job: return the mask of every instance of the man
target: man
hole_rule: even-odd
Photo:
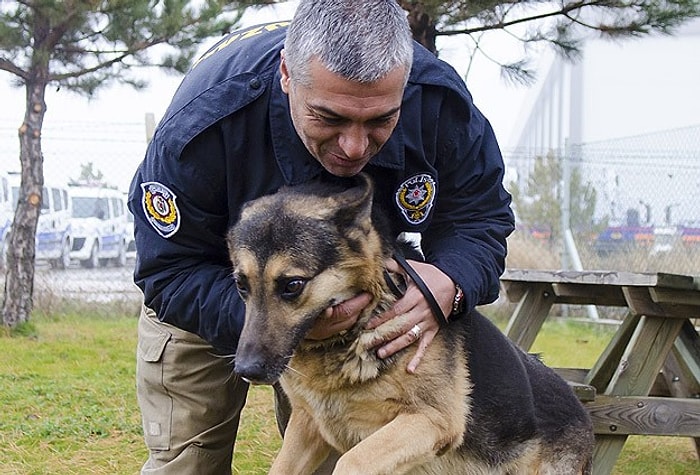
[[[184,79],[157,130],[131,185],[129,205],[134,215],[138,257],[134,279],[144,293],[145,308],[140,320],[137,372],[138,394],[150,456],[142,473],[175,474],[223,474],[231,472],[231,456],[241,410],[245,403],[247,384],[232,374],[228,356],[234,355],[245,311],[234,286],[224,236],[246,201],[307,180],[352,176],[364,170],[376,181],[375,199],[389,216],[395,232],[420,232],[426,263],[410,262],[448,319],[457,317],[466,309],[495,300],[506,251],[506,236],[514,229],[509,196],[502,186],[503,163],[491,126],[472,103],[470,95],[454,70],[412,42],[405,14],[394,0],[302,0],[288,30],[286,22],[259,26],[230,34],[203,56]],[[376,349],[381,358],[414,344],[416,354],[406,371],[413,372],[440,325],[425,296],[413,282],[395,306],[369,324],[375,327],[399,314],[408,314],[411,325]],[[369,300],[364,294],[328,309],[306,338],[324,339],[351,326]],[[287,414],[280,414],[282,428]]]

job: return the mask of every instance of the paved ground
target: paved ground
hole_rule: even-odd
[[[55,295],[62,298],[71,298],[94,302],[107,302],[117,300],[140,301],[141,293],[133,282],[133,262],[127,262],[127,266],[122,268],[110,267],[100,267],[93,269],[85,269],[78,266],[72,266],[65,270],[54,270],[42,265],[37,266],[35,276],[35,291]]]

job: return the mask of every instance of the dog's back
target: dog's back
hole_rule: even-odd
[[[388,308],[395,298],[386,284],[383,263],[394,251],[390,238],[378,231],[372,212],[372,187],[367,178],[359,177],[357,186],[344,191],[322,187],[287,190],[255,201],[244,209],[240,222],[229,235],[229,245],[240,292],[246,302],[246,321],[237,351],[235,371],[253,382],[270,384],[279,379],[292,404],[292,414],[281,451],[271,473],[311,473],[332,448],[343,453],[334,473],[478,474],[483,473],[567,474],[588,473],[593,440],[590,418],[567,384],[536,358],[521,351],[481,314],[474,312],[440,330],[429,347],[414,376],[404,371],[413,351],[411,347],[383,361],[370,348],[372,342],[383,339],[403,325],[402,316],[369,332],[363,326],[373,313]],[[323,342],[304,340],[304,336],[323,310],[360,292],[370,292],[375,299],[351,330]]]

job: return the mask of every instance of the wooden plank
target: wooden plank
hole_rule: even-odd
[[[604,392],[618,367],[622,357],[641,317],[635,314],[628,314],[595,364],[584,381],[584,383],[589,384],[595,387],[600,394]]]
[[[649,392],[658,373],[681,327],[683,320],[657,318],[641,316],[624,353],[620,359],[620,363],[617,370],[613,375],[604,394],[623,396],[646,396]],[[627,439],[627,434],[611,434],[597,435],[594,453],[594,474],[610,474]]]
[[[571,383],[579,383],[583,385],[590,386],[585,382],[591,370],[584,368],[566,368],[554,367],[553,370],[561,377],[565,380]],[[672,396],[662,373],[658,374],[648,396],[663,397],[667,397]],[[700,399],[700,393],[696,396]],[[598,391],[593,385],[594,390]],[[690,397],[688,396],[679,396],[682,397]]]
[[[678,350],[678,339],[668,356],[663,368],[662,374],[665,379],[670,395],[674,397],[694,397],[700,399],[700,383],[694,376]]]
[[[630,287],[623,287],[622,291],[627,302],[627,306],[635,313],[642,315],[657,317],[674,318],[681,318],[685,319],[692,316],[687,313],[688,311],[697,312],[697,309],[691,306],[657,303],[652,296],[652,289],[648,288]]]
[[[585,384],[584,380],[590,370],[583,368],[568,368],[554,367],[553,370],[561,377],[567,381],[572,382],[578,383]]]
[[[656,303],[659,309],[663,316],[670,318],[680,318],[684,319],[689,318],[696,318],[700,317],[700,307],[689,305],[670,303]],[[650,289],[650,295],[653,290],[654,289]]]
[[[592,473],[596,475],[607,475],[611,474],[621,451],[627,438],[627,435],[610,435],[600,434],[595,436],[595,445],[593,454]]]
[[[674,351],[686,369],[688,374],[694,379],[696,383],[700,383],[700,336],[690,321],[686,320],[683,324],[678,338],[675,342]],[[700,397],[699,393],[694,397]]]
[[[687,397],[700,398],[700,337],[690,321],[686,320],[677,339],[664,367],[671,390],[676,397]],[[693,441],[698,459],[700,459],[700,437],[695,437]]]
[[[699,317],[700,315],[700,290],[684,290],[660,288],[652,288],[650,291],[652,298],[655,302],[662,303],[667,303],[677,305],[683,305],[687,306],[691,309],[695,306],[695,313],[688,314],[688,318]]]
[[[577,398],[582,402],[591,402],[595,400],[596,396],[596,389],[592,386],[576,382],[568,381],[569,385],[572,389]]]
[[[597,393],[596,388],[590,385],[583,383],[583,380],[588,372],[586,369],[574,368],[552,368],[556,373],[566,381],[572,389],[574,393],[580,401],[585,402],[594,401]]]
[[[657,286],[661,287],[687,289],[693,289],[697,290],[698,286],[696,282],[697,276],[675,274],[663,273],[657,273]]]
[[[620,287],[611,286],[582,284],[562,283],[554,283],[553,287],[556,297],[556,303],[585,305],[589,304],[601,306],[626,306],[626,301]]]
[[[624,287],[623,286],[622,291],[626,299],[628,308],[634,313],[640,315],[664,316],[664,312],[658,304],[652,300],[650,293],[648,288]]]
[[[679,335],[664,365],[662,374],[673,397],[680,398],[693,397],[700,402],[700,382],[693,375],[692,371],[686,363],[681,351],[679,351],[679,346],[683,344]],[[696,450],[696,454],[700,459],[700,437],[694,437],[692,441]]]
[[[506,296],[510,302],[519,302],[522,298],[527,290],[533,283],[528,282],[508,281],[501,280],[502,287],[505,292]]]
[[[595,434],[618,435],[646,435],[700,437],[700,399],[688,398],[646,397],[615,396],[598,395],[593,402],[586,402],[585,406],[591,415]]]
[[[642,273],[607,271],[578,271],[518,269],[510,268],[505,271],[501,280],[508,281],[559,283],[569,283],[592,284],[619,286],[634,286],[651,287],[655,286],[671,288],[688,289],[697,289],[694,276],[662,273]]]
[[[683,321],[679,319],[670,319],[642,316],[621,359],[618,368],[604,393],[610,395],[632,395],[647,396],[674,342],[680,331]]]
[[[697,389],[692,386],[697,386],[697,382],[692,377],[687,374],[687,370],[679,359],[674,347],[669,354],[665,363],[661,374],[665,380],[671,396],[674,397],[689,397],[693,392],[697,393]]]
[[[583,271],[520,269],[507,269],[502,276],[502,280],[533,282],[562,283],[579,283],[613,285],[632,285],[653,286],[657,284],[657,274],[653,273],[636,273],[609,271]]]
[[[550,283],[539,283],[530,285],[519,302],[505,330],[505,334],[514,342],[525,351],[529,350],[537,336],[554,302],[554,294]]]

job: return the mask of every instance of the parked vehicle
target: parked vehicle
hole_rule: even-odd
[[[681,241],[686,248],[688,248],[700,246],[700,228],[696,224],[692,226],[680,226]]]
[[[40,261],[48,261],[52,268],[65,269],[70,263],[70,251],[72,243],[70,216],[70,203],[68,197],[68,190],[66,186],[45,181],[42,193],[41,210],[37,225],[35,260]],[[8,180],[11,191],[11,203],[15,204],[19,202],[21,176],[17,173],[9,173]]]
[[[132,213],[127,209],[127,251],[126,251],[128,259],[136,259],[136,252],[134,230],[134,217]]]
[[[594,248],[600,256],[606,256],[618,252],[628,252],[639,249],[651,249],[655,238],[653,226],[609,226],[598,235],[594,244]]]
[[[7,251],[9,244],[9,234],[14,216],[14,209],[15,207],[12,201],[12,195],[7,175],[3,173],[0,176],[0,269],[4,269],[6,266],[6,261]]]
[[[127,212],[122,193],[115,189],[98,186],[77,185],[71,184],[70,189],[72,213],[71,223],[73,230],[73,244],[70,257],[80,262],[81,266],[88,268],[93,268],[99,265],[104,266],[111,262],[120,267],[126,265],[126,255],[128,242],[127,219]]]

